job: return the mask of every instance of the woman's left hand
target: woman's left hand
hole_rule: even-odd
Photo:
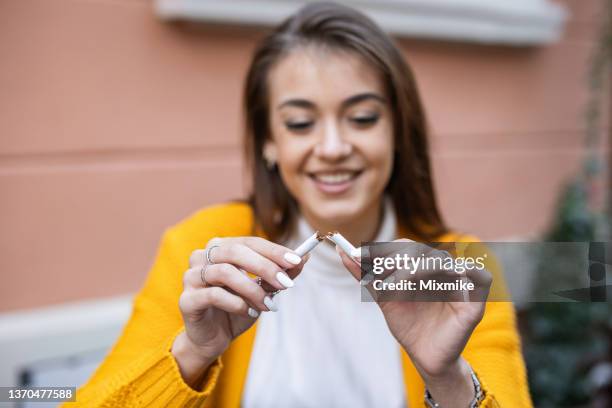
[[[424,380],[433,397],[443,407],[466,407],[474,397],[474,388],[467,362],[460,356],[473,331],[482,318],[485,310],[486,300],[492,281],[491,275],[486,269],[469,271],[466,276],[475,285],[478,299],[469,301],[423,301],[410,299],[406,291],[402,292],[402,298],[398,300],[384,300],[385,296],[377,296],[370,283],[368,288],[377,302],[385,318],[391,332],[407,353]],[[449,271],[419,271],[413,274],[398,270],[392,273],[396,282],[402,279],[449,279]],[[361,280],[362,274],[360,264],[337,248],[345,266],[357,280]],[[415,244],[427,249],[427,257],[450,256],[448,253],[430,248],[423,244]],[[388,253],[386,257],[395,257],[397,253]],[[398,240],[394,242],[414,242],[409,240]],[[409,251],[400,251],[400,256]],[[411,248],[402,244],[401,248]]]

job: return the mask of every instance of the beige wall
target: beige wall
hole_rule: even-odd
[[[202,206],[242,195],[240,144],[240,94],[242,79],[258,31],[160,23],[154,16],[150,2],[142,0],[0,0],[0,274],[0,311],[137,291],[151,265],[162,230]],[[435,174],[443,211],[452,226],[489,238],[530,235],[542,231],[548,222],[560,183],[578,167],[584,128],[582,114],[586,98],[585,76],[598,13],[597,0],[564,0],[573,14],[561,42],[550,47],[510,48],[403,40],[401,46],[415,69],[433,130]]]

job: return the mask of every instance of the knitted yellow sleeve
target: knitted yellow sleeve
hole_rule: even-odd
[[[182,276],[189,263],[175,256],[176,249],[171,232],[167,231],[162,239],[155,262],[143,287],[134,300],[132,314],[120,337],[106,358],[86,384],[77,390],[76,402],[66,403],[66,407],[82,406],[93,407],[138,407],[143,406],[178,407],[188,406],[193,407],[202,406],[214,388],[222,367],[220,358],[210,367],[200,390],[194,390],[182,380],[177,363],[170,351],[174,338],[184,329],[178,305],[178,299],[182,290]]]
[[[516,325],[515,310],[508,291],[500,264],[492,257],[486,264],[493,277],[493,282],[483,318],[474,331],[462,354],[476,373],[487,396],[480,406],[488,408],[505,407],[530,408],[532,404],[529,392],[525,365],[522,354],[520,339]],[[484,243],[471,245],[475,253],[489,252]]]

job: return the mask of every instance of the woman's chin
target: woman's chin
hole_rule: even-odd
[[[312,207],[312,213],[321,225],[334,226],[338,226],[339,229],[342,226],[353,222],[363,213],[358,206],[353,205],[349,205],[345,202],[329,202],[325,203],[315,204]]]

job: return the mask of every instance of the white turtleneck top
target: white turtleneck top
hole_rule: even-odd
[[[374,302],[362,302],[360,284],[343,265],[333,246],[323,241],[312,253],[302,272],[295,280],[295,286],[278,294],[274,299],[280,311],[263,313],[259,318],[255,341],[251,357],[241,406],[249,408],[326,407],[381,407],[390,408],[406,406],[406,402],[399,345],[390,333],[379,307]],[[390,241],[396,239],[396,219],[392,205],[385,201],[383,221],[375,241]],[[296,247],[314,232],[304,219],[300,219],[295,233],[285,245],[290,248]]]

